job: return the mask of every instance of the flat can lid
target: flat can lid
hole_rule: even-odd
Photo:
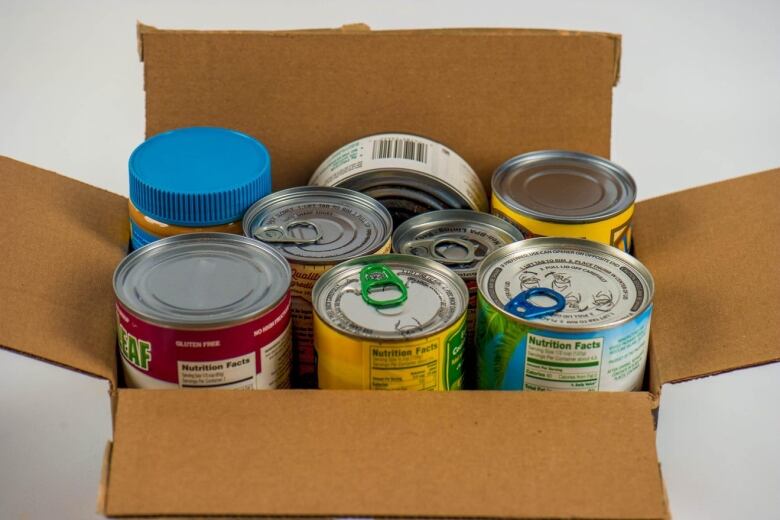
[[[243,221],[245,235],[264,242],[275,248],[289,261],[307,264],[332,264],[376,252],[389,241],[392,230],[392,221],[388,210],[374,199],[362,193],[347,189],[333,187],[303,186],[280,191],[264,197],[248,210]]]
[[[329,271],[318,280],[314,287],[312,300],[315,311],[323,321],[343,334],[363,339],[397,341],[425,337],[444,330],[456,322],[464,313],[468,304],[468,293],[464,282],[453,272],[433,261],[408,255],[387,254],[367,256],[340,264]],[[407,297],[400,305],[385,307],[373,306],[364,300],[361,288],[361,272],[366,266],[385,266],[397,276],[406,288]],[[397,288],[390,286],[372,294],[376,300],[397,298],[401,293]]]
[[[217,328],[243,322],[258,316],[279,302],[289,290],[291,271],[288,262],[272,248],[264,244],[241,236],[222,233],[197,233],[180,235],[156,241],[133,252],[120,263],[114,273],[114,289],[119,302],[129,311],[141,318],[162,326],[189,328]]]
[[[480,293],[496,308],[509,317],[539,328],[564,331],[574,329],[584,331],[610,328],[630,320],[645,311],[652,303],[654,284],[649,271],[633,257],[613,247],[581,239],[544,237],[529,239],[503,247],[486,258],[480,267],[477,278]],[[530,320],[521,318],[505,309],[506,305],[520,293],[538,287],[554,290],[565,298],[565,307],[558,313]],[[550,306],[542,301],[534,301],[532,296],[531,303],[541,306]]]
[[[636,196],[635,182],[628,172],[614,163],[598,156],[576,152],[549,150],[528,153],[514,157],[503,164],[494,172],[492,179],[493,193],[510,208],[522,214],[544,221],[573,224],[599,221],[622,213],[634,203]]]

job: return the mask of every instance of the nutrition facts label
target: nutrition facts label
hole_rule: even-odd
[[[438,339],[429,343],[406,347],[398,347],[370,346],[370,383],[372,389],[417,390],[437,390],[441,379],[439,368],[440,345]]]
[[[200,362],[182,361],[177,361],[180,388],[201,388],[250,389],[255,388],[255,352],[243,356],[219,361]]]
[[[598,390],[604,338],[572,339],[552,338],[528,333],[526,345],[525,378],[524,388],[530,390]]]

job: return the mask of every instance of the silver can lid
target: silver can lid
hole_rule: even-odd
[[[284,190],[268,195],[253,205],[244,216],[243,225],[245,235],[271,245],[290,261],[308,264],[331,264],[375,252],[388,242],[392,231],[392,222],[390,214],[384,206],[367,195],[348,189],[332,187],[304,186]]]
[[[630,320],[645,311],[652,303],[654,284],[650,272],[635,258],[613,247],[583,239],[545,237],[529,239],[500,248],[485,259],[479,269],[477,279],[480,294],[501,312],[512,318],[541,329],[560,330],[595,330],[613,327]],[[537,288],[543,288],[542,293],[552,291],[560,295],[562,311],[532,319],[525,319],[506,307],[520,295]],[[552,307],[544,296],[531,296],[528,302],[541,307]]]
[[[455,273],[434,261],[407,255],[388,254],[367,256],[340,264],[323,275],[314,286],[312,301],[315,312],[328,325],[343,334],[368,340],[403,340],[425,337],[444,330],[453,324],[464,314],[468,304],[468,292],[465,284]],[[384,270],[389,270],[390,278],[395,277],[394,283],[379,283]],[[397,300],[398,304],[385,307],[376,303]],[[367,282],[373,282],[373,287],[368,287]],[[368,294],[364,297],[364,288]]]
[[[494,172],[491,183],[493,192],[506,206],[522,214],[544,221],[569,224],[601,221],[621,213],[634,203],[636,196],[636,185],[629,173],[618,165],[601,157],[585,153],[553,150],[526,153],[508,160]]]
[[[291,278],[290,266],[280,254],[267,245],[241,236],[222,233],[196,233],[175,236],[156,241],[135,251],[120,262],[115,271],[113,281],[116,297],[125,308],[140,318],[163,326],[189,328],[215,328],[243,322],[258,316],[281,301],[289,289]]]
[[[393,252],[429,258],[445,265],[464,278],[474,278],[480,262],[488,255],[500,247],[524,239],[523,234],[516,228],[502,219],[490,214],[467,210],[450,209],[430,212],[416,216],[403,223],[393,234]]]

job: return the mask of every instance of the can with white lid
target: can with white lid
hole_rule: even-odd
[[[620,166],[606,159],[591,154],[557,150],[546,150],[523,154],[508,160],[495,171],[492,178],[491,212],[512,223],[528,238],[542,236],[582,238],[614,246],[627,252],[632,250],[632,220],[636,195],[636,185],[630,174]]]
[[[534,238],[500,248],[483,261],[477,276],[479,290],[476,340],[478,347],[478,387],[484,389],[562,390],[579,391],[638,391],[642,384],[648,348],[654,284],[649,271],[633,257],[613,247],[586,240],[567,238]]]
[[[290,268],[285,259],[269,246],[241,236],[221,233],[200,233],[180,235],[156,241],[131,253],[116,268],[113,281],[116,296],[117,334],[126,382],[131,388],[186,388],[265,389],[289,387],[291,356],[290,321]]]
[[[483,186],[476,173],[466,161],[453,150],[434,140],[407,133],[381,133],[360,138],[341,147],[324,160],[311,177],[309,184],[321,186],[338,186],[360,191],[376,199],[389,209],[396,227],[415,215],[433,210],[457,208],[488,211],[488,199]]]
[[[293,387],[316,388],[316,368],[313,335],[311,296],[313,286],[319,277],[338,263],[365,255],[386,253],[390,250],[392,223],[389,212],[374,199],[362,193],[342,188],[311,186],[304,186],[279,191],[261,199],[248,210],[243,221],[245,235],[263,242],[273,247],[286,258],[292,269],[291,295],[292,299],[291,309],[293,326]]]
[[[476,280],[477,270],[482,260],[496,249],[525,238],[520,231],[509,223],[491,214],[467,210],[451,209],[427,212],[409,219],[396,229],[393,234],[393,252],[403,254],[408,254],[432,259],[448,267],[464,280],[469,292],[469,307],[467,313],[467,336],[464,357],[464,388],[472,388],[475,383],[476,366],[474,335],[476,316],[477,284]]]
[[[450,390],[461,389],[466,312],[468,296],[465,284],[455,273],[434,261],[408,255],[370,255],[340,264],[318,279],[313,291],[315,347],[317,351],[319,387],[329,389]]]

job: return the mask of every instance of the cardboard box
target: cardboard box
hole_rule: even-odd
[[[444,394],[328,391],[230,392],[148,391],[118,388],[111,272],[125,253],[128,236],[125,198],[4,157],[0,161],[0,190],[4,202],[0,254],[0,346],[108,380],[114,405],[114,440],[107,448],[99,508],[108,516],[320,516],[650,519],[669,517],[655,449],[653,416],[662,385],[780,359],[780,327],[775,306],[780,297],[780,272],[770,236],[780,225],[775,198],[780,189],[780,170],[748,176],[640,202],[635,217],[636,254],[654,274],[657,285],[646,393],[592,393],[456,392]],[[272,152],[275,189],[301,184],[328,153],[345,142],[371,132],[394,130],[426,134],[462,153],[486,182],[493,168],[512,155],[533,149],[564,148],[609,155],[612,89],[619,76],[620,38],[609,34],[527,30],[367,31],[364,27],[296,32],[215,32],[165,31],[139,26],[139,41],[145,69],[148,135],[179,126],[210,124],[240,129],[264,141]]]

